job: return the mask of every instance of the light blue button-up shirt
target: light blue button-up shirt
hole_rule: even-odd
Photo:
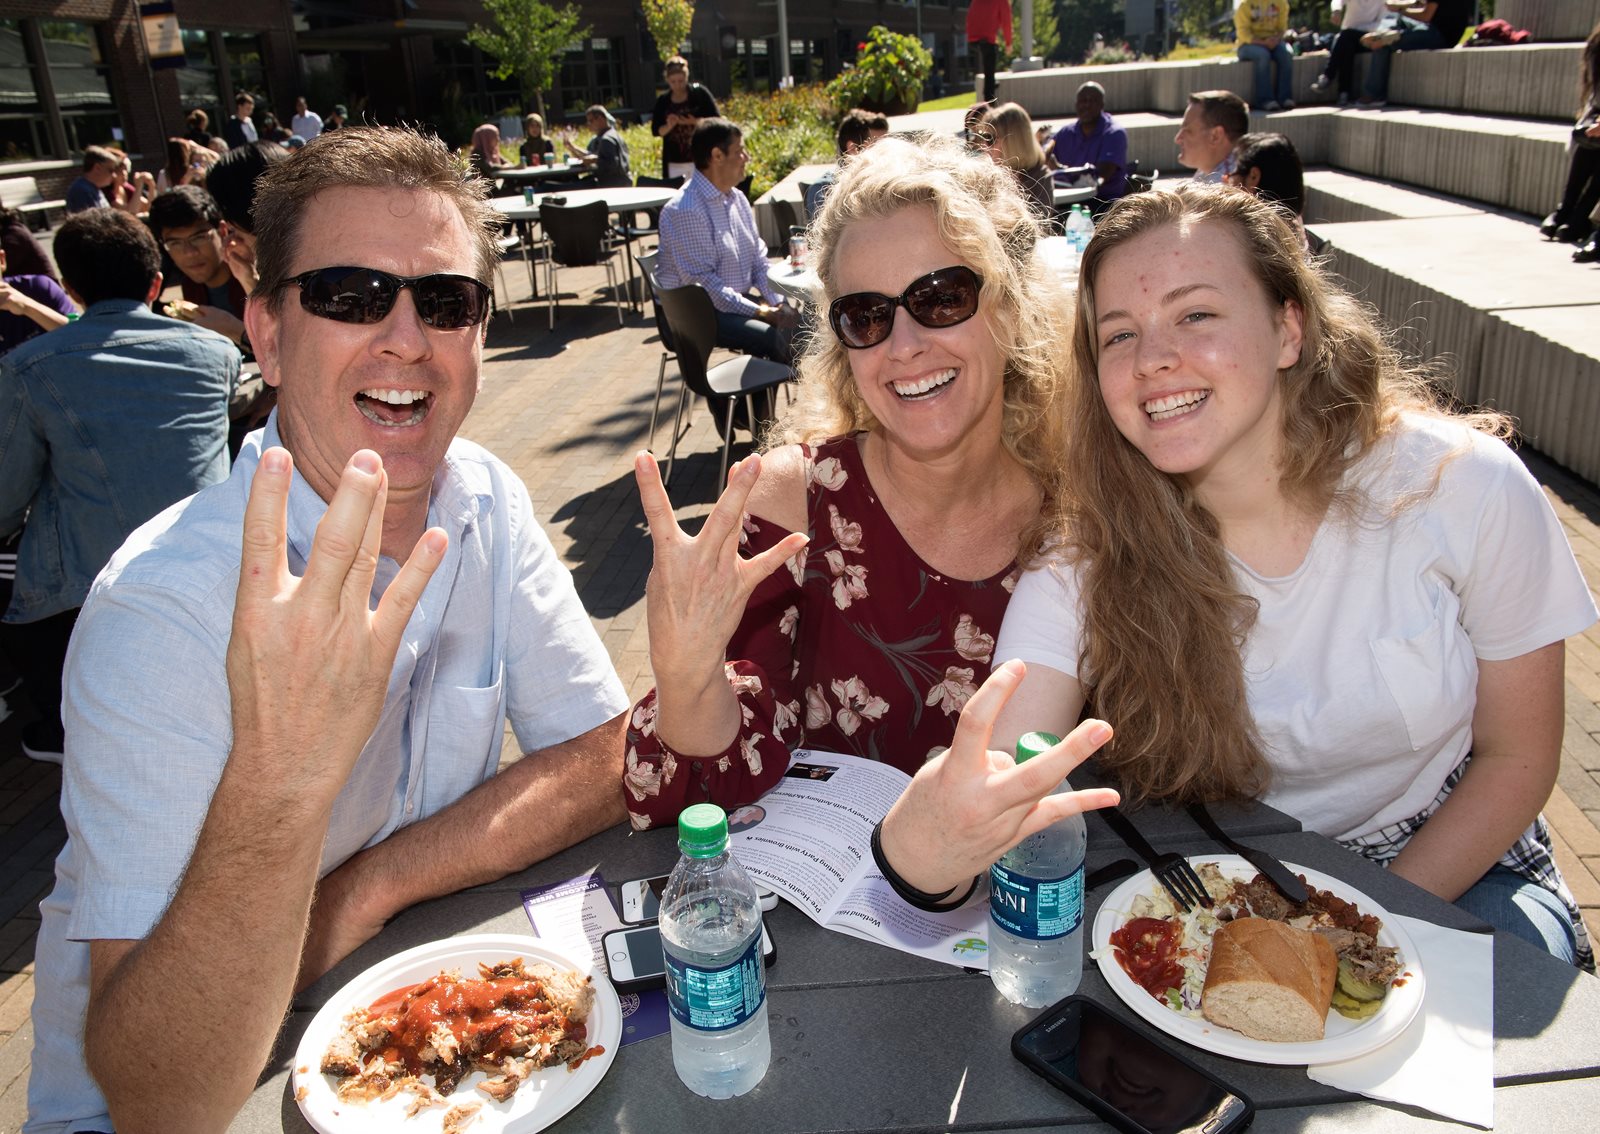
[[[92,580],[132,530],[169,505],[228,476],[228,403],[240,370],[240,351],[223,336],[153,312],[137,300],[107,300],[92,305],[81,319],[28,341],[0,359],[0,534],[15,531],[31,504],[32,511],[18,554],[16,587],[4,622],[32,622],[81,606]]]
[[[658,262],[658,283],[666,289],[696,283],[706,290],[719,312],[754,316],[758,305],[746,295],[754,290],[769,303],[780,303],[780,298],[769,282],[765,245],[758,232],[751,204],[738,189],[722,193],[698,170],[680,192],[662,210],[659,223],[661,256]]]
[[[64,703],[67,738],[62,803],[69,838],[56,864],[57,885],[45,902],[36,955],[35,1036],[29,1087],[29,1134],[111,1129],[104,1100],[90,1079],[81,1055],[91,939],[142,939],[163,915],[183,872],[231,747],[230,705],[224,667],[238,577],[242,515],[262,449],[278,443],[275,417],[247,440],[229,479],[163,512],[132,535],[96,581],[80,616],[67,661]],[[450,547],[407,625],[378,725],[336,800],[322,857],[322,874],[398,829],[437,812],[495,774],[507,718],[525,752],[536,752],[584,733],[624,711],[628,700],[611,664],[516,475],[483,449],[458,439],[434,481],[428,521],[448,533]],[[325,503],[296,472],[288,505],[288,554],[292,573],[301,574]],[[374,587],[373,603],[398,571],[398,563],[385,559]],[[275,885],[276,879],[240,879],[240,885]]]

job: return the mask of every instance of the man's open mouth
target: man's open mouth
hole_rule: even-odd
[[[433,395],[427,391],[398,389],[371,388],[358,392],[354,399],[356,407],[370,422],[389,427],[405,427],[417,425],[425,419],[431,407]]]
[[[1154,421],[1162,421],[1172,419],[1194,411],[1209,398],[1209,391],[1194,390],[1171,395],[1145,402],[1140,408]]]
[[[901,400],[919,400],[930,396],[946,386],[954,380],[958,372],[954,367],[925,376],[917,381],[897,382],[891,383],[892,388]]]

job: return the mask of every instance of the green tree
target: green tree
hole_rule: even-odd
[[[694,6],[691,0],[640,0],[646,27],[655,44],[658,55],[663,64],[677,53],[680,45],[689,36],[694,13]]]
[[[564,48],[589,34],[590,25],[580,23],[581,13],[569,3],[558,9],[538,0],[484,0],[484,7],[492,22],[490,26],[474,25],[467,35],[468,42],[495,58],[499,64],[492,73],[499,79],[515,78],[521,86],[525,110],[530,94],[542,117],[545,111],[543,92],[553,85]]]
[[[1058,24],[1061,30],[1062,58],[1076,62],[1082,61],[1089,50],[1093,36],[1098,31],[1108,43],[1120,43],[1124,37],[1124,10],[1119,0],[1061,0]]]

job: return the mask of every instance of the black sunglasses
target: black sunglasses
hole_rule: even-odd
[[[829,323],[841,343],[848,349],[864,349],[877,345],[890,336],[896,307],[902,306],[917,323],[930,328],[946,328],[968,321],[977,311],[982,278],[966,266],[953,266],[931,272],[912,281],[900,296],[889,296],[873,292],[858,292],[841,296],[833,301],[828,310]]]
[[[407,278],[371,268],[339,266],[311,270],[287,281],[299,287],[302,308],[319,317],[350,324],[373,324],[383,321],[392,310],[402,289],[411,288],[420,319],[428,326],[441,329],[459,329],[482,323],[488,312],[489,287],[474,278],[452,274],[432,274]]]

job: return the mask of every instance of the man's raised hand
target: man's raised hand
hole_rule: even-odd
[[[288,567],[286,523],[293,461],[286,450],[274,447],[262,453],[245,511],[238,591],[226,664],[233,712],[234,752],[268,759],[276,772],[313,799],[331,803],[376,725],[403,630],[447,547],[447,536],[437,528],[426,531],[374,610],[369,603],[378,560],[387,483],[378,454],[363,449],[352,456],[317,531],[303,578],[295,579]]]

